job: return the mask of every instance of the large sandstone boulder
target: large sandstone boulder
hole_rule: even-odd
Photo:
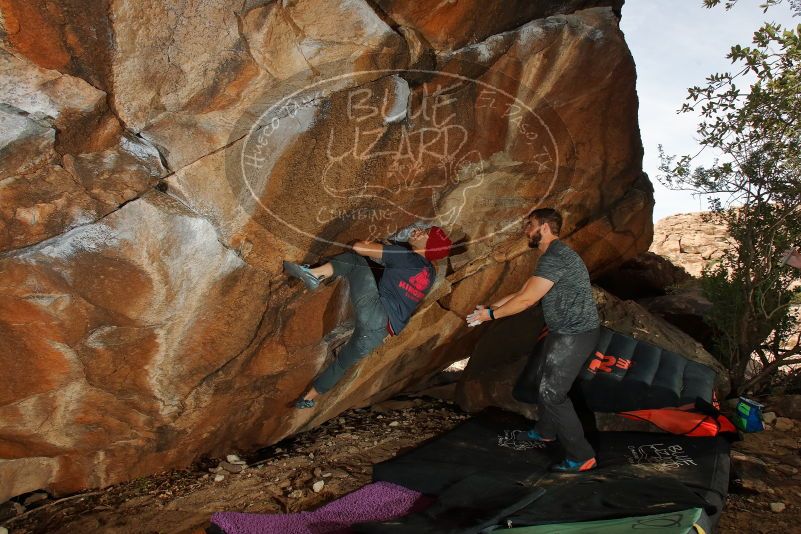
[[[144,140],[130,134],[120,134],[113,118],[109,119],[105,93],[78,78],[41,68],[0,49],[0,92],[3,104],[0,108],[0,171],[3,182],[0,191],[0,251],[21,248],[60,234],[74,227],[93,222],[149,189],[166,173],[157,150]]]
[[[532,2],[528,0],[509,0],[505,2],[489,3],[473,0],[440,2],[435,5],[401,0],[376,0],[376,4],[394,21],[404,27],[413,27],[432,46],[438,50],[451,50],[482,41],[495,34],[514,29],[535,18],[543,18],[558,13],[568,13],[576,10],[599,5],[612,7],[618,15],[623,4],[622,0],[612,2],[571,0],[567,2],[551,0]]]
[[[0,98],[0,248],[0,362],[9,375],[0,397],[0,500],[42,487],[57,493],[109,484],[188,463],[201,455],[268,445],[355,406],[365,406],[403,391],[471,353],[482,332],[465,328],[462,317],[476,304],[509,292],[529,274],[536,256],[518,233],[520,220],[532,207],[551,205],[566,215],[564,238],[581,253],[593,274],[601,275],[646,250],[651,240],[652,187],[641,169],[634,65],[618,26],[617,1],[551,2],[542,10],[516,12],[517,3],[490,2],[495,15],[476,24],[472,9],[437,9],[437,24],[421,19],[414,3],[317,0],[239,3],[207,0],[168,7],[161,1],[104,0],[101,9],[82,0],[61,2],[1,2],[4,52],[0,62]],[[418,218],[443,224],[460,244],[443,265],[437,285],[404,332],[351,371],[314,412],[296,412],[289,407],[349,334],[347,286],[337,281],[312,294],[280,273],[281,260],[316,261],[345,249],[352,238],[382,238]],[[458,40],[442,45],[431,29],[444,23],[460,30]]]
[[[456,400],[463,409],[474,412],[493,406],[517,412],[531,418],[536,418],[537,406],[516,401],[511,395],[512,389],[530,356],[544,322],[538,309],[532,308],[520,314],[481,326],[487,330],[470,355],[470,360],[456,389]],[[654,315],[633,301],[623,301],[600,288],[594,287],[594,294],[603,326],[632,337],[672,351],[712,368],[717,372],[716,390],[719,397],[723,399],[728,392],[728,374],[723,366],[696,341],[672,325]]]

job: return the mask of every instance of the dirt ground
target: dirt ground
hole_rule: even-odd
[[[743,440],[732,444],[732,474],[730,478],[729,495],[720,522],[719,532],[723,534],[746,533],[752,534],[789,533],[801,532],[801,422],[795,421],[794,428],[784,431],[771,429],[758,433],[745,434]],[[786,506],[782,512],[771,511],[771,503],[781,503]]]
[[[455,426],[469,416],[450,404],[429,399],[410,399],[399,401],[389,401],[365,410],[352,410],[314,430],[262,450],[240,455],[250,466],[238,474],[225,474],[223,480],[216,482],[209,468],[216,468],[222,459],[205,460],[187,470],[169,472],[110,487],[100,492],[89,492],[64,500],[42,503],[25,514],[2,524],[13,534],[103,533],[108,534],[193,533],[208,527],[211,513],[222,511],[265,513],[283,513],[314,509],[371,482],[372,466]],[[325,484],[318,494],[312,490],[312,485],[321,479]]]
[[[469,416],[452,404],[430,399],[408,399],[387,402],[365,410],[352,410],[317,429],[262,450],[240,455],[249,465],[240,473],[209,473],[224,459],[206,459],[189,469],[147,477],[99,491],[85,493],[58,500],[47,499],[35,504],[25,513],[2,523],[12,534],[76,533],[143,534],[147,533],[194,534],[208,526],[211,513],[219,511],[237,511],[263,513],[284,513],[313,509],[371,482],[372,466],[451,428]],[[731,492],[720,522],[720,534],[801,532],[801,455],[801,425],[797,421],[793,429],[782,432],[775,430],[746,435],[745,440],[734,444]],[[783,512],[771,511],[771,502],[785,504]],[[317,493],[311,486],[320,481],[325,483]],[[222,480],[214,481],[217,474],[225,476]]]

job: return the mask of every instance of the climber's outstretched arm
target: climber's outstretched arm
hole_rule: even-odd
[[[539,276],[531,276],[520,290],[504,303],[496,309],[495,308],[493,314],[496,319],[513,315],[521,312],[538,303],[542,298],[553,286],[555,282]]]
[[[383,254],[383,245],[379,243],[368,241],[357,241],[352,245],[353,249],[357,254],[375,259],[381,259]]]
[[[552,281],[542,277],[536,276],[531,276],[520,290],[505,298],[492,306],[492,314],[490,314],[490,310],[482,306],[478,306],[466,319],[468,326],[472,326],[493,319],[497,319],[510,316],[521,312],[538,303],[542,298],[554,285]]]

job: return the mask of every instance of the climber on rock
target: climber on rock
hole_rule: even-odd
[[[549,332],[537,357],[538,398],[540,417],[534,429],[528,431],[528,439],[543,442],[559,440],[566,452],[566,460],[551,467],[552,471],[573,473],[587,471],[596,466],[595,453],[585,438],[582,427],[568,393],[587,359],[596,346],[600,333],[600,323],[587,269],[579,255],[559,239],[562,222],[561,216],[555,209],[541,208],[532,211],[524,221],[524,230],[531,248],[538,248],[542,253],[534,272],[520,290],[489,306],[478,306],[467,318],[468,325],[473,326],[485,321],[511,316],[541,302],[545,322]]]
[[[436,226],[414,225],[397,241],[408,241],[408,247],[398,244],[384,244],[367,241],[358,241],[352,246],[353,251],[337,255],[327,262],[315,268],[284,261],[283,266],[286,273],[303,281],[309,290],[315,290],[325,280],[341,276],[349,281],[349,292],[355,316],[355,328],[349,340],[339,351],[334,361],[317,377],[312,386],[294,405],[301,409],[315,407],[315,397],[330,390],[342,377],[347,370],[370,353],[390,336],[398,335],[406,325],[412,314],[430,290],[436,275],[432,262],[448,257],[451,242],[443,230]],[[384,264],[383,274],[377,284],[365,256]]]

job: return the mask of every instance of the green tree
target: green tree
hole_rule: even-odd
[[[727,56],[734,66],[733,72],[717,73],[706,78],[706,85],[692,87],[679,113],[698,113],[700,117],[697,129],[701,151],[694,156],[669,156],[659,147],[661,161],[659,181],[668,187],[708,195],[711,210],[705,217],[726,226],[733,243],[720,262],[704,271],[701,284],[713,305],[713,311],[705,318],[713,329],[715,354],[729,370],[733,394],[738,394],[763,387],[782,365],[801,362],[801,340],[796,332],[798,323],[791,306],[800,278],[800,272],[779,262],[783,251],[801,242],[801,25],[786,30],[775,23],[764,23],[754,34],[751,46],[733,46]],[[694,162],[702,151],[712,151],[717,159],[710,165],[696,166]],[[801,15],[801,0],[789,0],[795,15]],[[765,11],[783,0],[769,0],[761,6]],[[703,0],[707,8],[721,4],[721,0]],[[729,10],[738,0],[726,0],[724,6]]]

